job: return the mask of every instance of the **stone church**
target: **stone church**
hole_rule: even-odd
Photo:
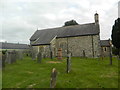
[[[94,16],[94,18],[95,22],[91,23],[82,24],[69,26],[53,28],[50,28],[42,30],[38,30],[32,35],[30,39],[30,43],[32,47],[32,49],[36,54],[36,56],[38,52],[42,52],[43,56],[48,57],[52,56],[57,57],[58,53],[58,50],[61,49],[62,51],[62,56],[67,56],[67,54],[69,51],[72,55],[72,57],[99,57],[100,55],[100,48],[101,50],[100,41],[100,32],[99,19],[99,15],[96,13]]]

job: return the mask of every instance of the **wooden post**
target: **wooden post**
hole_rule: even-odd
[[[52,69],[50,84],[50,88],[55,88],[56,84],[57,72],[55,68]]]
[[[71,53],[69,53],[67,57],[67,73],[69,73],[71,68],[70,69],[71,65]]]

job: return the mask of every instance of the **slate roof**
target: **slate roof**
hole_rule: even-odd
[[[99,25],[94,23],[90,23],[86,24],[77,25],[62,27],[54,28],[39,30],[38,30],[31,36],[30,41],[36,41],[31,45],[45,45],[50,44],[50,42],[56,35],[56,38],[60,38],[71,37],[82,36],[91,35],[95,35],[99,34]]]
[[[103,48],[105,46],[106,47],[110,47],[110,45],[109,40],[100,40],[100,44]]]
[[[0,42],[0,49],[29,49],[29,46],[26,44],[18,44],[10,43]]]

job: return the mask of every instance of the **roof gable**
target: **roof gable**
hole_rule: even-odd
[[[100,44],[103,48],[105,46],[106,47],[110,47],[110,43],[109,40],[100,40]]]
[[[56,36],[57,38],[68,37],[82,36],[89,35],[95,35],[99,34],[99,25],[94,23],[89,23],[87,24],[75,25],[62,27],[47,29],[42,30],[38,30],[34,33],[30,39],[30,41],[36,41],[32,44],[36,45],[45,44],[50,44],[50,41]]]

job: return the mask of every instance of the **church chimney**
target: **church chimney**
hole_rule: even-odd
[[[95,24],[99,24],[99,16],[96,12],[94,16],[95,22]]]

